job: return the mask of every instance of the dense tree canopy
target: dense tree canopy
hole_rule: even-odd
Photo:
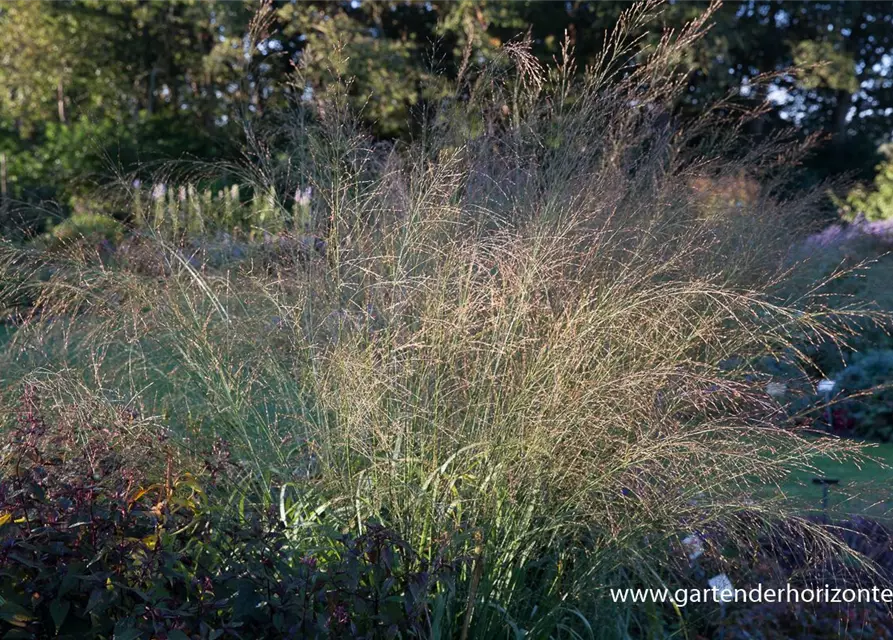
[[[344,79],[351,79],[349,96],[373,132],[384,139],[410,135],[427,102],[438,99],[450,80],[469,72],[511,40],[528,37],[535,54],[546,61],[559,55],[565,37],[573,44],[578,69],[593,61],[604,44],[606,34],[629,3],[606,1],[533,2],[378,0],[311,2],[280,0],[263,5],[252,1],[61,0],[52,2],[11,0],[0,5],[0,148],[5,158],[8,194],[19,199],[53,198],[66,204],[114,166],[129,171],[161,158],[225,156],[234,149],[244,118],[261,118],[292,100],[308,99]],[[878,159],[875,150],[890,138],[893,109],[893,6],[884,2],[795,2],[784,0],[752,0],[726,3],[712,16],[713,29],[684,62],[690,69],[688,99],[677,107],[680,118],[719,96],[751,104],[768,99],[773,108],[755,125],[757,135],[768,135],[778,127],[792,123],[804,133],[825,133],[829,141],[810,166],[815,177],[851,172],[869,179]],[[654,27],[642,42],[659,37],[662,29],[677,27],[708,6],[697,2],[672,2],[655,6]],[[767,84],[754,81],[766,73],[778,74]]]

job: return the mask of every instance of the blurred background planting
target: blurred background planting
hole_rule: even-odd
[[[558,55],[565,38],[574,46],[578,73],[596,61],[609,31],[628,2],[459,2],[375,0],[340,2],[300,2],[276,0],[264,20],[254,19],[259,2],[61,0],[47,3],[11,0],[0,5],[0,155],[4,226],[41,232],[75,212],[99,212],[127,219],[133,212],[96,197],[95,188],[113,177],[143,178],[153,175],[159,161],[239,158],[246,141],[245,123],[275,112],[295,99],[314,100],[350,77],[348,101],[379,140],[409,139],[423,131],[427,117],[469,67],[495,58],[503,44],[528,35],[534,56],[546,63]],[[806,169],[789,188],[812,186],[823,180],[844,177],[862,183],[852,194],[844,182],[833,186],[847,216],[890,217],[890,164],[880,148],[891,136],[893,7],[887,2],[795,2],[754,0],[726,3],[713,15],[711,34],[682,55],[689,74],[677,105],[680,117],[692,117],[717,98],[728,97],[730,110],[766,103],[765,113],[747,125],[755,136],[770,138],[781,128],[793,124],[801,136],[820,135],[827,141],[804,161]],[[653,40],[660,36],[657,26],[677,28],[707,8],[703,2],[668,3],[656,23],[636,34]],[[217,176],[224,184],[194,185],[201,199],[239,182],[236,176]],[[833,219],[839,208],[828,202],[815,215]],[[291,74],[296,64],[303,66],[300,82]]]

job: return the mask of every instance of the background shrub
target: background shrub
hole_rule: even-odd
[[[847,366],[834,377],[838,388],[845,398],[840,405],[854,425],[854,433],[867,438],[887,442],[893,439],[893,350],[885,349],[877,349],[851,354]]]
[[[103,214],[85,213],[76,213],[54,227],[50,234],[51,242],[58,245],[63,245],[76,241],[80,241],[95,245],[103,242],[117,244],[123,236],[124,227],[120,222],[109,216]]]

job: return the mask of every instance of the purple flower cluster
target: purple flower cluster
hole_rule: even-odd
[[[824,249],[837,249],[849,244],[860,241],[872,241],[893,246],[893,220],[887,220],[870,222],[863,220],[858,220],[851,224],[834,224],[819,232],[808,237],[804,243],[804,248],[811,250]]]

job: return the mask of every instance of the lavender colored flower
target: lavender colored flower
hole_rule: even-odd
[[[804,248],[812,251],[826,249],[838,249],[845,245],[858,240],[872,240],[887,243],[893,243],[893,220],[885,220],[868,222],[863,219],[858,219],[851,224],[834,224],[819,232],[808,237],[804,242]]]
[[[341,625],[346,625],[349,621],[349,615],[347,610],[345,606],[340,604],[335,607],[329,619],[334,621]]]

